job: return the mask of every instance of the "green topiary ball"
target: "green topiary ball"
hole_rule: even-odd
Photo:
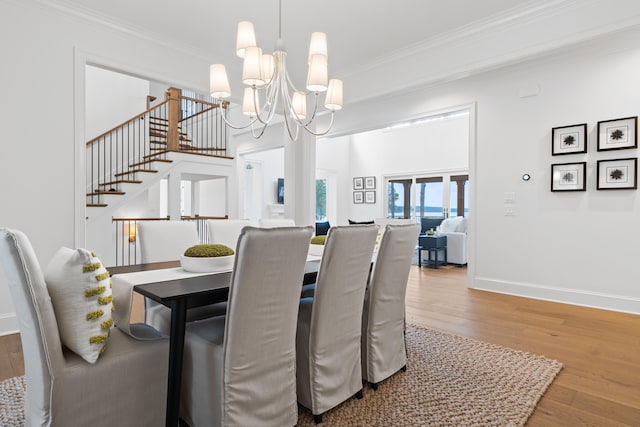
[[[324,245],[326,240],[326,235],[322,235],[318,236],[315,236],[312,238],[310,243],[313,244]]]
[[[219,244],[199,244],[189,248],[184,252],[184,256],[191,257],[220,257],[225,256],[234,255],[234,250],[225,245]]]

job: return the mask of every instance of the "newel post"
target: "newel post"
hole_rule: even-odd
[[[167,141],[167,150],[172,151],[180,151],[179,142],[179,132],[180,108],[181,89],[172,87],[167,90],[168,108],[168,118]]]

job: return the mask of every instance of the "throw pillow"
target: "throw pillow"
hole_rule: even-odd
[[[95,363],[99,356],[104,351],[106,342],[113,324],[112,313],[113,308],[111,282],[109,273],[96,256],[91,252],[85,249],[73,250],[62,246],[54,256],[45,270],[45,279],[51,298],[57,320],[62,342],[65,346],[88,362]]]

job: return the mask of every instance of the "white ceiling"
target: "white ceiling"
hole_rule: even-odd
[[[384,79],[387,92],[462,75],[551,49],[594,36],[593,28],[599,28],[601,34],[617,28],[606,28],[617,17],[606,0],[362,0],[282,0],[282,31],[287,51],[288,68],[295,84],[301,86],[306,76],[306,54],[311,33],[318,30],[327,33],[329,53],[329,76],[345,79],[345,94],[351,89],[350,99],[363,99],[374,94],[378,80]],[[159,42],[196,55],[212,63],[225,63],[233,86],[238,85],[242,61],[235,56],[235,37],[237,22],[247,20],[254,22],[258,43],[266,53],[272,51],[278,32],[278,0],[37,0],[44,3],[151,38]],[[615,0],[626,8],[626,18],[633,16],[637,24],[638,0]],[[426,62],[425,70],[417,70],[415,66]],[[377,94],[385,92],[378,86]],[[413,57],[420,56],[421,63]]]

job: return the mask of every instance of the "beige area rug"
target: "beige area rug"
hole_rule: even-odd
[[[562,367],[561,363],[539,356],[442,332],[416,327],[409,327],[406,334],[409,359],[406,372],[400,372],[382,383],[376,392],[367,386],[363,400],[352,399],[325,414],[321,427],[392,426],[523,426],[542,396]],[[0,382],[0,426],[20,427],[24,425],[23,407],[24,377],[16,377]],[[298,426],[316,426],[309,411],[301,408]]]
[[[364,399],[360,400],[353,398],[325,414],[321,426],[325,427],[342,426],[346,427],[365,426],[523,426],[534,410],[537,403],[562,367],[562,363],[539,356],[442,332],[410,326],[406,334],[409,359],[406,372],[400,372],[380,384],[377,392],[366,386]],[[310,412],[305,409],[300,409],[298,427],[315,425]]]

